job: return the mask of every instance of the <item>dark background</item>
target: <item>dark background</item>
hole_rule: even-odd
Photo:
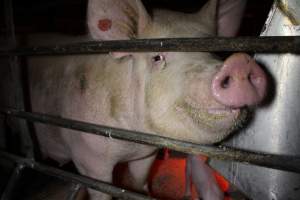
[[[13,3],[15,23],[17,34],[24,34],[36,32],[61,32],[71,34],[83,34],[86,30],[86,25],[85,21],[86,15],[87,0],[26,0],[20,1],[14,0]],[[254,36],[259,34],[262,28],[273,0],[248,0],[248,3],[245,15],[243,21],[240,35]],[[154,7],[159,7],[168,8],[180,11],[189,12],[197,11],[205,1],[201,0],[143,0],[144,3],[147,9],[151,9]],[[4,32],[3,20],[0,20],[0,34]],[[2,8],[0,14],[0,19],[3,19],[4,12]]]

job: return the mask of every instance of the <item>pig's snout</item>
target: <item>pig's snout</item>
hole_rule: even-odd
[[[246,106],[256,105],[262,101],[266,93],[267,82],[267,78],[264,72],[252,58],[248,55],[244,53],[236,53],[226,59],[221,69],[215,76],[212,81],[212,93],[218,102],[222,103],[223,105],[235,108]]]

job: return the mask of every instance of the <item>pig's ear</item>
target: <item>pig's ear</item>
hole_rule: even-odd
[[[230,37],[237,35],[243,15],[247,0],[220,0],[220,2],[218,8],[218,34],[219,36]]]
[[[142,3],[138,0],[89,0],[88,6],[87,19],[88,26],[91,37],[96,40],[117,40],[135,38],[142,32],[151,20]]]
[[[218,0],[209,0],[201,9],[196,15],[196,19],[203,27],[201,31],[203,33],[208,36],[213,36],[217,34],[217,25],[216,20],[217,22],[217,16]]]

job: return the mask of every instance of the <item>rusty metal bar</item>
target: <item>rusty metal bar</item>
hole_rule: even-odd
[[[281,155],[276,155],[254,152],[235,149],[223,146],[219,146],[201,145],[169,138],[146,133],[115,128],[89,123],[52,116],[44,114],[32,113],[10,109],[1,108],[0,113],[6,114],[25,119],[32,122],[38,122],[85,132],[101,136],[109,137],[112,139],[120,139],[144,144],[153,145],[159,147],[164,147],[178,151],[193,154],[202,154],[216,159],[238,161],[247,164],[251,164],[282,170],[300,173],[300,157]],[[74,132],[70,132],[71,135]]]
[[[3,193],[2,192],[1,200],[11,200],[13,198],[14,194],[14,190],[20,179],[22,172],[24,168],[24,165],[21,163],[19,163],[15,168],[7,184]]]
[[[97,41],[65,45],[43,46],[38,46],[19,48],[12,50],[4,51],[0,51],[0,56],[10,56],[12,55],[25,56],[61,55],[78,54],[90,54],[114,52],[145,52],[149,51],[156,52],[162,51],[191,52],[197,52],[201,51],[208,52],[222,52],[226,51],[233,52],[240,51],[262,53],[300,53],[300,36],[270,36],[268,37],[244,37],[228,38],[218,37],[196,38],[174,38],[152,39],[119,40],[111,41]]]
[[[66,181],[70,181],[74,183],[79,183],[88,187],[111,195],[114,197],[120,198],[126,200],[155,200],[154,198],[148,197],[147,196],[132,192],[114,186],[108,183],[98,180],[84,176],[72,173],[53,167],[41,164],[30,159],[17,156],[3,151],[0,151],[0,158],[5,159],[12,160],[10,161],[16,162],[25,166],[31,168],[40,172]]]

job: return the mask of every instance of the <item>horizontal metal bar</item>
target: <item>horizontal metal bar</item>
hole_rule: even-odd
[[[24,158],[2,151],[0,151],[0,158],[2,158],[10,160],[17,163],[25,165],[25,166],[33,169],[48,175],[53,176],[66,181],[70,181],[74,183],[79,183],[88,187],[111,195],[114,197],[131,200],[155,200],[154,198],[148,197],[147,196],[132,192],[116,187],[108,183],[98,180],[81,175],[76,174],[72,173],[53,167],[41,164],[32,160],[32,159]]]
[[[170,149],[191,154],[202,154],[217,159],[224,160],[228,160],[240,162],[247,164],[252,164],[260,166],[294,172],[300,173],[300,157],[284,155],[276,155],[247,151],[220,146],[201,145],[160,136],[146,133],[115,128],[73,120],[42,114],[20,111],[12,109],[1,108],[0,113],[6,114],[25,119],[32,122],[38,122],[57,126],[85,132],[107,137],[124,140],[161,147],[165,147]],[[74,132],[70,132],[71,135]]]
[[[43,46],[39,46],[19,48],[12,50],[4,51],[0,51],[0,56],[8,56],[12,55],[25,56],[60,55],[77,54],[90,54],[114,52],[145,52],[149,51],[156,52],[164,51],[189,52],[198,52],[202,51],[207,52],[222,52],[226,51],[233,52],[240,51],[266,53],[284,53],[288,52],[293,53],[300,53],[300,36],[269,36],[267,37],[246,37],[228,38],[218,37],[196,38],[174,38],[152,39],[119,40],[111,41],[97,41],[64,45]]]

